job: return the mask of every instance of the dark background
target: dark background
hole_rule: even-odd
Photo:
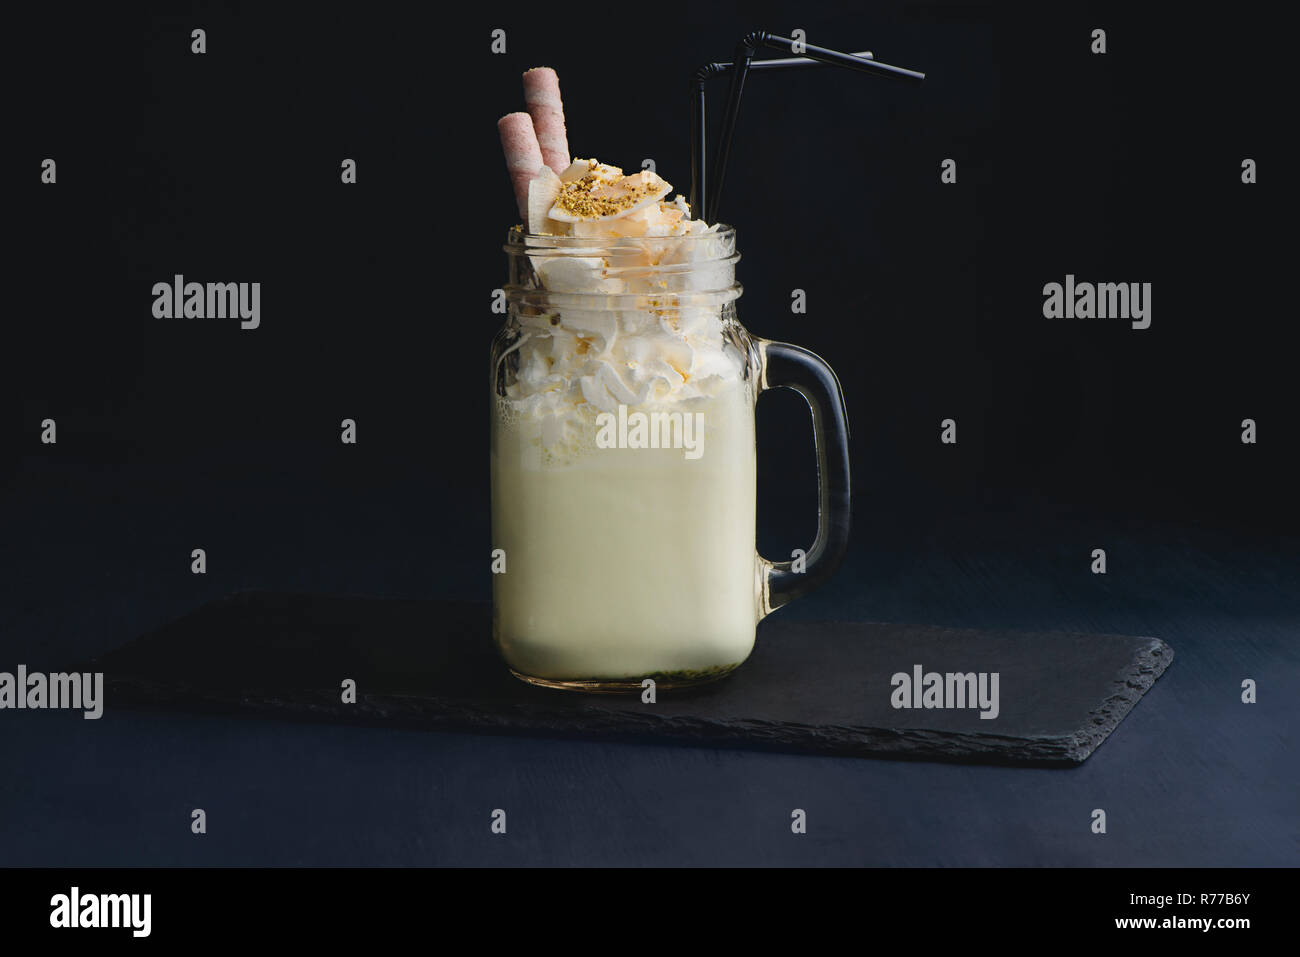
[[[523,106],[519,72],[544,63],[560,73],[573,152],[634,169],[648,156],[681,192],[689,188],[686,79],[751,29],[806,30],[810,41],[927,72],[919,89],[826,69],[752,76],[728,174],[722,217],[739,228],[742,320],[754,334],[807,345],[840,373],[853,430],[855,537],[846,566],[828,587],[781,614],[1159,634],[1179,655],[1172,670],[1084,769],[1045,773],[114,714],[95,725],[62,715],[0,714],[0,754],[30,773],[0,781],[0,863],[1236,863],[1294,863],[1296,633],[1300,619],[1293,312],[1285,250],[1282,30],[1246,9],[1208,21],[1108,7],[802,3],[795,5],[630,4],[613,8],[206,4],[109,11],[50,5],[9,17],[11,114],[3,170],[12,200],[0,459],[0,669],[50,667],[105,650],[236,587],[420,597],[488,597],[487,347],[497,325],[490,292],[505,281],[504,230],[517,220],[494,120]],[[790,393],[760,404],[760,545],[773,558],[807,544],[816,525],[808,413]],[[1153,324],[1042,318],[1042,285],[1069,274],[1086,281],[1152,282]],[[153,282],[261,281],[262,324],[152,318]],[[818,802],[840,829],[776,851],[753,841],[768,810]],[[1085,829],[1100,792],[1138,809],[1150,830],[1100,851]],[[511,797],[540,823],[509,852],[478,841],[478,818]],[[206,801],[242,823],[198,847],[188,835],[188,809]],[[1235,697],[1246,675],[1271,689],[1246,719]],[[1109,575],[1088,573],[1092,548],[1108,548]],[[1192,791],[1205,796],[1202,811],[1165,812]],[[341,418],[357,419],[359,445],[339,444]],[[189,574],[191,548],[208,550],[208,575]],[[942,418],[958,420],[958,446],[939,444]],[[58,161],[58,185],[38,182],[43,157]],[[339,183],[342,158],[358,161],[358,185]],[[1089,53],[1092,28],[1107,29],[1109,53]],[[38,441],[43,418],[58,420],[58,445]],[[1240,183],[1242,158],[1259,162],[1259,184]],[[807,290],[808,314],[790,314],[791,289]],[[193,27],[207,30],[207,55],[189,53]],[[1258,421],[1258,445],[1239,442],[1244,417]],[[508,54],[488,52],[495,27],[507,30]],[[958,161],[957,185],[939,183],[945,157]],[[712,81],[710,104],[720,113],[726,81]]]

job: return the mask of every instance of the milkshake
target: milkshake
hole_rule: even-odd
[[[671,681],[723,674],[748,657],[759,611],[756,597],[754,392],[747,337],[734,318],[734,235],[688,218],[683,199],[666,200],[668,184],[651,172],[630,175],[594,160],[578,160],[560,174],[540,175],[531,183],[530,232],[512,236],[511,322],[496,351],[492,443],[493,546],[505,551],[505,572],[494,576],[496,643],[518,674],[545,681],[636,682],[650,675]]]
[[[760,389],[789,384],[831,414],[813,417],[820,443],[822,423],[844,421],[830,368],[805,350],[751,338],[736,318],[735,230],[693,218],[688,202],[652,169],[629,173],[593,158],[570,160],[554,72],[542,69],[524,74],[529,113],[508,114],[498,125],[523,224],[508,232],[507,323],[492,343],[491,452],[494,639],[513,673],[534,684],[593,691],[640,691],[646,677],[665,689],[725,676],[749,656],[758,619],[810,585],[800,570],[761,559],[755,548],[756,495],[755,404]],[[768,382],[769,349],[775,352],[790,382]],[[819,540],[808,553],[815,566],[824,534],[819,522]],[[832,487],[821,477],[822,497],[831,502]]]

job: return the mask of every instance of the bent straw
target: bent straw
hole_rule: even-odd
[[[707,189],[707,162],[705,157],[707,138],[707,123],[705,89],[705,82],[709,77],[732,70],[735,64],[731,62],[715,62],[700,66],[692,80],[691,116],[692,120],[691,149],[691,185],[689,195],[689,205],[694,218],[703,218],[702,211]],[[804,57],[792,57],[751,61],[750,70],[812,67],[823,66],[824,62]],[[861,58],[872,59],[872,51],[862,51],[851,55]]]
[[[714,182],[713,193],[707,208],[707,220],[716,222],[727,164],[738,116],[745,78],[751,66],[755,48],[761,45],[794,53],[795,40],[758,31],[743,38],[737,46],[727,110],[724,115],[720,142],[714,165],[713,178]],[[924,79],[925,74],[805,43],[799,52],[805,57],[829,64],[904,80],[918,82]]]
[[[923,73],[879,62],[869,54],[849,54],[810,44],[803,44],[802,55],[788,59],[752,60],[757,46],[765,46],[793,53],[795,40],[759,31],[745,36],[737,46],[735,62],[706,64],[697,71],[692,83],[692,176],[691,205],[692,215],[698,218],[704,209],[708,221],[716,221],[722,187],[746,76],[751,69],[793,67],[823,63],[917,83],[924,79]],[[733,73],[727,109],[724,114],[720,146],[713,167],[713,183],[707,179],[706,154],[707,133],[704,84],[708,77],[728,70]]]

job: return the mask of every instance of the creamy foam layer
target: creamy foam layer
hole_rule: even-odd
[[[523,441],[539,443],[553,460],[574,456],[590,445],[596,415],[624,406],[648,409],[673,407],[714,396],[743,377],[746,358],[724,336],[723,304],[734,283],[734,249],[718,228],[690,218],[685,198],[665,199],[672,186],[648,171],[623,177],[621,169],[581,159],[559,177],[545,169],[531,185],[528,257],[539,286],[565,303],[516,307],[522,333],[516,345],[518,373],[506,389],[506,407],[500,411],[519,426]]]
[[[517,378],[507,389],[507,415],[518,423],[525,440],[535,440],[554,452],[591,446],[597,413],[616,413],[620,405],[648,410],[674,407],[715,396],[744,377],[740,352],[725,342],[718,310],[682,309],[675,322],[649,311],[606,311],[566,310],[556,326],[549,317],[529,317],[519,346],[520,358]]]

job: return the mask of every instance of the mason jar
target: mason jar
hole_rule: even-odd
[[[491,474],[494,642],[512,673],[535,685],[596,692],[640,691],[648,677],[662,690],[718,679],[742,665],[753,649],[756,625],[763,617],[829,578],[843,557],[849,532],[850,497],[847,422],[839,383],[828,363],[802,347],[753,337],[737,319],[736,236],[733,228],[718,225],[706,232],[676,237],[589,238],[530,235],[517,226],[508,235],[507,319],[491,348]],[[762,391],[785,387],[801,392],[811,407],[818,471],[819,507],[817,537],[804,554],[776,563],[757,554],[755,405]]]

